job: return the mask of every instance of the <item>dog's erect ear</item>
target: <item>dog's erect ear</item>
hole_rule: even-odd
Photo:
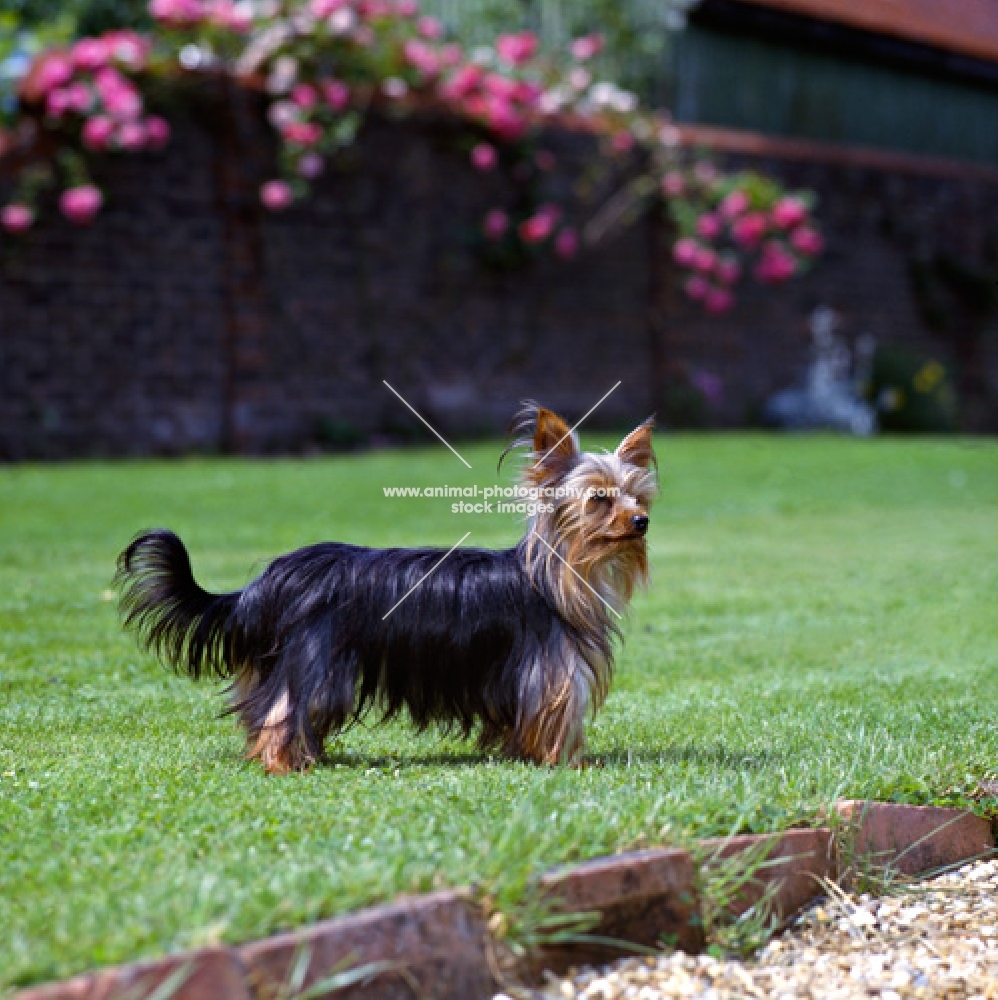
[[[626,436],[616,450],[615,454],[625,463],[646,469],[657,462],[652,445],[652,434],[654,427],[654,418],[649,418]]]
[[[538,472],[543,472],[543,478],[552,474],[559,475],[579,453],[578,439],[569,426],[560,416],[544,408],[538,408],[533,442],[534,462]]]

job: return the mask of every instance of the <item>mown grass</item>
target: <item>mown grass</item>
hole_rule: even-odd
[[[578,773],[478,758],[472,745],[394,726],[356,729],[331,749],[331,762],[307,775],[275,780],[242,760],[240,739],[211,688],[170,676],[121,633],[108,589],[116,553],[138,528],[168,524],[186,538],[201,582],[216,589],[239,585],[271,555],[327,537],[371,544],[452,544],[470,529],[469,544],[508,545],[520,532],[511,516],[451,514],[448,500],[386,500],[382,486],[493,483],[496,445],[469,446],[470,473],[442,448],[315,460],[100,463],[0,469],[0,988],[217,940],[239,941],[407,892],[474,882],[509,903],[547,865],[618,849],[738,830],[769,830],[809,821],[836,795],[957,803],[998,761],[998,443],[661,436],[657,442],[664,486],[649,534],[654,586],[635,601],[612,697],[589,731],[594,765]]]

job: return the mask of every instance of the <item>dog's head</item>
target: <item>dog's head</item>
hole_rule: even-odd
[[[519,413],[513,426],[518,436],[510,448],[525,444],[530,450],[520,479],[538,505],[529,529],[585,580],[593,573],[609,572],[616,576],[623,597],[629,597],[634,584],[643,579],[647,571],[645,536],[649,525],[650,506],[657,492],[656,461],[652,444],[653,421],[649,419],[627,434],[613,452],[581,452],[576,434],[564,419],[551,411],[529,403]]]

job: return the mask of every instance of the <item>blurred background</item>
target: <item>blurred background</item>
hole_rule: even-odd
[[[279,153],[263,114],[252,100],[206,93],[194,101],[161,94],[173,136],[162,154],[107,158],[95,170],[108,205],[96,224],[79,230],[56,218],[39,225],[26,240],[0,242],[0,457],[7,459],[203,452],[263,453],[346,448],[418,438],[422,428],[383,387],[385,378],[442,429],[463,437],[499,432],[524,396],[578,417],[619,378],[623,384],[594,417],[595,425],[622,425],[656,411],[665,427],[833,428],[845,432],[994,433],[998,420],[998,0],[428,0],[422,5],[471,50],[503,31],[532,30],[552,51],[595,29],[607,40],[593,70],[671,113],[683,148],[709,151],[725,169],[753,168],[814,195],[825,251],[803,277],[783,287],[747,287],[724,315],[708,315],[682,292],[668,237],[650,212],[570,261],[540,259],[518,269],[483,269],[468,241],[491,195],[451,150],[440,122],[374,117],[314,189],[307,206],[276,215],[262,211],[256,192]],[[142,0],[8,0],[0,25],[0,94],[9,113],[30,60],[45,46],[118,27],[150,27]],[[589,140],[567,128],[548,137],[562,164],[571,164]],[[0,156],[0,194],[14,182],[17,156]]]

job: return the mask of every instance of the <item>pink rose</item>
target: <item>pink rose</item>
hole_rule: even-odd
[[[693,267],[698,271],[705,274],[711,272],[715,269],[717,262],[717,254],[712,250],[706,247],[698,247],[695,258],[693,262]]]
[[[749,207],[750,202],[748,196],[742,190],[736,190],[731,192],[722,200],[719,210],[721,215],[726,219],[731,220],[743,214]]]
[[[795,250],[806,256],[814,256],[822,253],[824,242],[820,234],[812,228],[805,226],[800,226],[791,234],[791,243]]]
[[[70,100],[68,88],[57,88],[50,91],[46,98],[46,113],[49,117],[56,118],[60,118],[70,107]]]
[[[483,230],[486,236],[491,240],[496,240],[503,236],[508,228],[509,221],[507,213],[501,209],[496,208],[489,211],[486,215],[483,224]]]
[[[497,161],[497,154],[495,149],[492,145],[485,143],[479,143],[471,150],[471,162],[477,170],[485,172],[493,169]]]
[[[0,212],[0,226],[9,233],[16,234],[22,233],[31,227],[34,221],[34,214],[31,208],[21,203],[12,203],[5,206]]]
[[[135,151],[144,148],[146,144],[146,130],[144,124],[138,121],[130,121],[122,124],[117,135],[117,143],[123,150]]]
[[[705,213],[697,220],[696,227],[696,231],[702,238],[710,240],[715,239],[720,233],[721,229],[721,225],[720,221],[716,215],[709,213]]]
[[[305,83],[301,83],[294,87],[291,94],[291,100],[302,109],[309,109],[314,108],[318,101],[318,94],[315,87]]]
[[[579,241],[578,236],[575,230],[571,228],[564,228],[558,234],[555,241],[555,251],[562,259],[569,259],[575,256],[578,250]]]
[[[707,311],[712,314],[719,314],[727,311],[731,309],[734,303],[734,298],[731,292],[727,288],[711,287],[707,289],[704,298],[704,305]]]
[[[33,75],[33,83],[38,92],[43,95],[55,88],[60,87],[67,83],[73,76],[73,67],[71,61],[66,57],[58,53],[51,53],[41,57]]]
[[[260,199],[264,206],[272,211],[279,211],[287,208],[292,204],[294,197],[292,190],[288,184],[281,180],[272,180],[263,184],[260,189]]]
[[[796,262],[792,255],[787,251],[783,244],[777,241],[769,241],[764,246],[760,258],[755,267],[755,274],[757,279],[765,283],[777,283],[785,281],[792,277],[796,270]]]
[[[165,147],[169,140],[170,136],[170,127],[168,122],[160,116],[148,116],[145,121],[146,138],[148,143],[152,148],[159,149]]]
[[[703,299],[707,292],[709,287],[708,282],[703,278],[699,276],[692,276],[684,283],[684,291],[688,297],[695,300],[699,300]]]
[[[310,7],[311,12],[316,18],[321,20],[326,18],[349,4],[350,0],[311,0]]]
[[[285,141],[304,146],[311,146],[319,142],[322,137],[322,130],[319,124],[312,122],[290,122],[281,130]]]
[[[102,38],[83,38],[76,42],[71,49],[70,56],[74,65],[79,69],[94,70],[106,65],[112,56],[111,46]]]
[[[625,153],[632,149],[635,143],[633,135],[627,131],[619,131],[613,135],[611,142],[613,148],[616,152]]]
[[[499,57],[505,62],[514,66],[519,66],[529,61],[534,55],[538,48],[538,39],[532,32],[522,32],[521,33],[500,35],[497,39],[495,45]]]
[[[75,224],[82,225],[89,224],[99,211],[103,203],[103,197],[99,189],[89,184],[66,189],[60,197],[60,210],[66,218]]]
[[[605,42],[602,34],[593,34],[575,39],[570,46],[570,50],[573,57],[579,61],[586,61],[596,56],[603,50]]]
[[[774,205],[771,215],[774,225],[782,229],[790,229],[800,224],[807,216],[808,211],[806,206],[800,199],[790,196],[781,199]]]
[[[409,18],[413,17],[418,13],[419,7],[417,0],[397,0],[395,7],[395,11],[398,17]]]
[[[403,54],[407,62],[416,69],[424,76],[429,77],[436,76],[440,69],[440,60],[433,48],[418,39],[408,39],[403,46]]]
[[[452,101],[460,101],[470,95],[477,87],[482,78],[484,72],[480,66],[469,63],[457,69],[454,73],[443,85],[440,89],[441,95],[446,99]]]
[[[699,245],[696,241],[689,237],[685,237],[678,240],[673,249],[673,257],[676,263],[683,267],[693,267],[696,260],[699,249]]]
[[[678,197],[684,193],[685,187],[685,181],[683,175],[676,171],[671,171],[662,177],[662,190],[664,195],[671,198]]]
[[[152,44],[146,39],[129,29],[106,32],[103,39],[107,46],[111,58],[133,70],[143,69],[146,64]]]
[[[148,9],[150,14],[154,19],[172,27],[188,27],[196,25],[205,18],[206,12],[200,0],[150,0]]]
[[[537,243],[548,239],[552,234],[555,226],[560,215],[560,211],[554,206],[547,205],[542,207],[532,216],[523,221],[518,228],[521,239],[527,243]]]
[[[502,138],[508,141],[514,141],[522,135],[526,128],[526,121],[509,102],[495,99],[486,101],[485,118],[489,127]]]
[[[444,34],[444,26],[438,19],[430,16],[423,16],[418,19],[417,24],[417,32],[424,38],[430,40],[439,40]]]
[[[73,82],[64,89],[66,105],[67,109],[80,114],[85,114],[92,108],[94,101],[94,96],[90,88],[81,82]]]
[[[116,128],[115,122],[107,116],[97,115],[86,120],[83,125],[81,136],[83,144],[89,149],[96,151],[106,148]]]
[[[350,87],[338,79],[320,81],[319,86],[328,105],[335,111],[341,111],[346,108],[350,100]]]
[[[762,213],[754,212],[742,216],[733,223],[731,231],[735,241],[740,245],[747,248],[755,246],[762,238],[768,227],[767,219]]]

